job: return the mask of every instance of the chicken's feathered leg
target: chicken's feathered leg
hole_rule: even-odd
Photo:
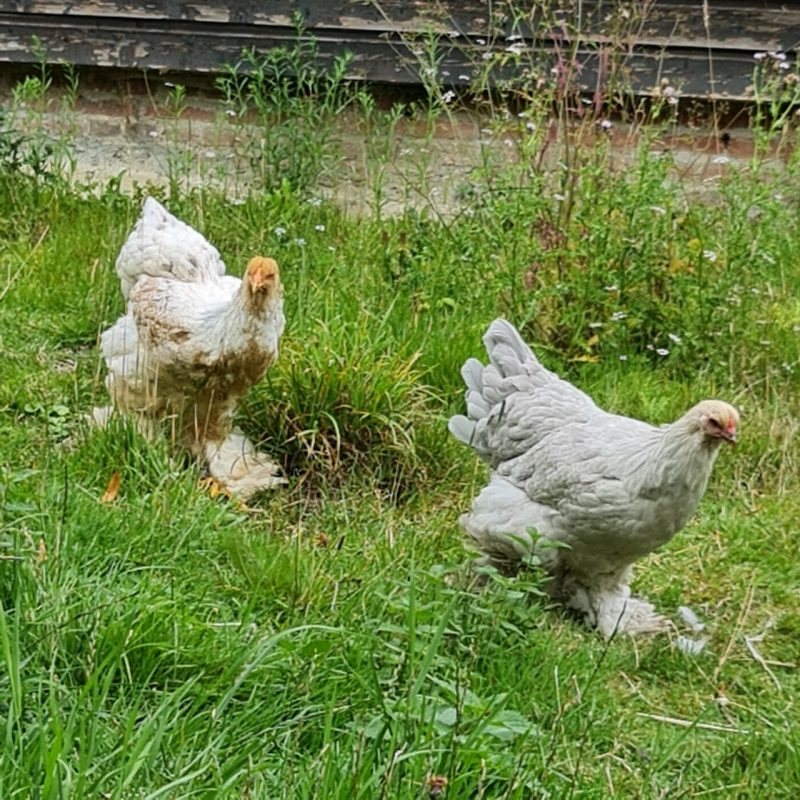
[[[589,587],[569,573],[552,579],[548,592],[562,601],[565,606],[581,614],[588,625],[595,628],[608,638],[616,633],[632,635],[663,632],[668,626],[667,620],[656,612],[654,606],[644,599],[632,596],[629,585],[630,573],[629,567],[622,575],[606,582],[595,578]]]
[[[288,483],[279,474],[280,468],[264,454],[257,451],[252,443],[239,430],[234,430],[221,442],[206,441],[203,446],[203,450],[209,473],[220,486],[246,501],[258,492]]]

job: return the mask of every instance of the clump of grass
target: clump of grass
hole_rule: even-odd
[[[416,366],[419,353],[407,353],[391,335],[385,320],[364,312],[355,319],[316,320],[300,337],[288,335],[279,364],[269,372],[266,381],[251,394],[245,415],[254,422],[254,429],[269,430],[274,441],[282,444],[286,469],[293,474],[320,474],[320,470],[331,475],[341,471],[368,470],[379,484],[394,494],[425,482],[425,452],[420,450],[418,431],[429,424],[433,401]]]

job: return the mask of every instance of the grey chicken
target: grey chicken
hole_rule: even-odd
[[[503,569],[516,567],[528,554],[535,554],[549,574],[548,591],[608,637],[618,630],[632,635],[664,629],[665,621],[647,601],[630,596],[631,564],[667,543],[687,523],[700,502],[722,442],[735,443],[739,414],[733,406],[718,400],[703,400],[673,423],[659,427],[602,410],[587,395],[542,366],[511,324],[499,318],[490,325],[483,339],[490,361],[488,367],[470,358],[461,370],[466,386],[467,416],[456,415],[449,420],[449,429],[456,438],[472,447],[491,467],[489,483],[474,500],[471,511],[460,518],[461,525],[476,542],[486,561]]]

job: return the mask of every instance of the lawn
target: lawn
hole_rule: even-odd
[[[661,128],[640,132],[632,165],[621,170],[603,136],[592,133],[553,171],[532,167],[544,140],[529,116],[510,121],[519,158],[504,164],[482,161],[450,213],[348,216],[317,195],[310,177],[330,154],[311,133],[283,143],[279,159],[303,153],[305,169],[279,181],[276,163],[235,203],[216,190],[190,190],[174,179],[168,189],[82,185],[52,169],[34,143],[4,133],[0,168],[0,599],[0,798],[266,798],[793,797],[800,782],[800,563],[797,552],[800,362],[800,162],[790,156],[777,167],[758,157],[698,192],[679,177],[658,143]],[[637,567],[634,586],[673,620],[686,604],[706,623],[707,645],[699,655],[686,655],[669,636],[604,641],[545,602],[535,573],[473,587],[469,552],[456,521],[487,476],[474,454],[448,437],[445,420],[463,407],[460,366],[468,356],[482,356],[480,338],[488,323],[501,314],[517,324],[544,362],[613,411],[667,423],[705,396],[721,396],[741,409],[740,443],[722,453],[699,511],[682,534]],[[257,499],[249,511],[200,487],[198,468],[162,440],[146,441],[122,422],[100,431],[87,425],[86,414],[105,401],[97,337],[124,309],[113,262],[149,191],[214,242],[235,275],[255,252],[273,256],[281,264],[288,321],[280,360],[242,406],[240,423],[287,471],[288,487]]]

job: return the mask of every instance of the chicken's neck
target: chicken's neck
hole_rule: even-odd
[[[284,321],[281,296],[279,291],[271,295],[254,295],[244,284],[241,289],[234,295],[230,303],[226,304],[209,322],[213,332],[213,341],[232,344],[233,348],[240,348],[244,340],[253,339],[268,347],[270,342],[264,341],[265,335],[271,331],[275,332],[275,347],[282,331]]]
[[[709,476],[719,451],[720,441],[709,439],[697,426],[695,421],[684,417],[670,425],[653,431],[653,435],[631,461],[631,474],[644,492],[650,491],[681,494],[686,493],[699,499],[704,493]]]

